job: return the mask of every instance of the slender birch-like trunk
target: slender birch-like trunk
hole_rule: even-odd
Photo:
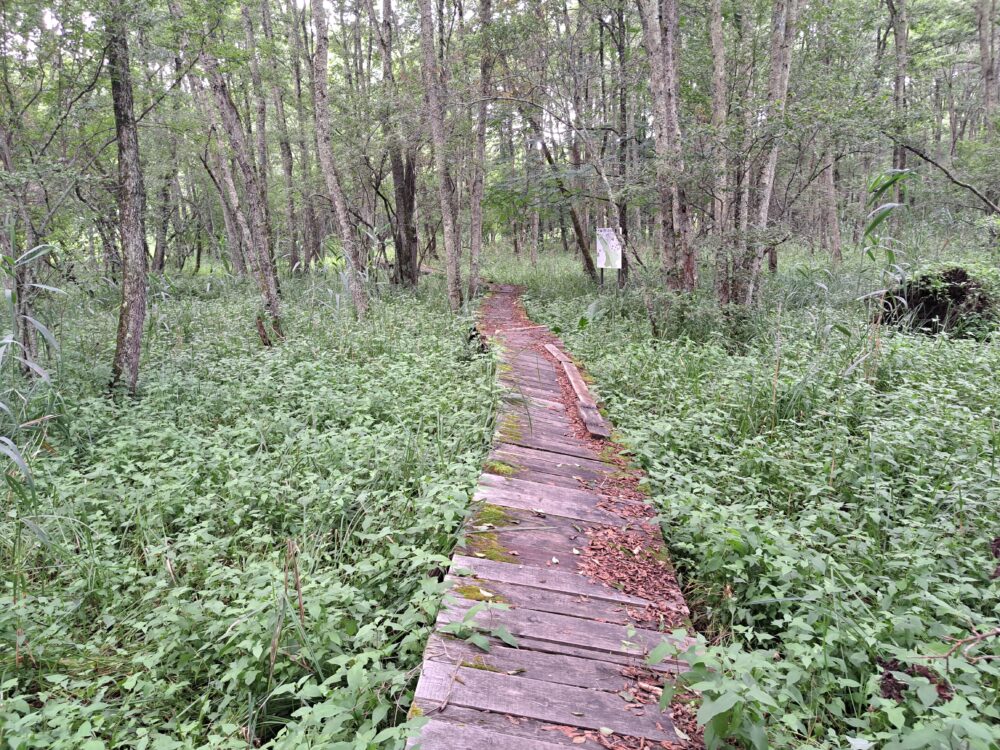
[[[297,238],[300,234],[297,221],[295,203],[294,168],[292,151],[285,109],[284,93],[273,71],[270,77],[270,94],[275,114],[285,192],[285,217],[289,242],[288,258],[289,266],[293,272],[301,271],[301,262]],[[269,0],[261,0],[262,29],[270,51],[274,49],[274,35],[271,21]],[[269,52],[269,64],[276,67],[278,62],[273,52]]]
[[[479,94],[480,98],[477,109],[472,181],[470,193],[470,256],[468,294],[470,299],[477,294],[479,283],[479,266],[482,244],[482,228],[483,224],[482,203],[484,195],[486,136],[489,104],[488,100],[492,91],[491,74],[493,65],[490,38],[492,18],[492,0],[480,0],[480,29],[481,41]]]
[[[797,10],[797,0],[775,0],[772,20],[770,72],[768,90],[769,98],[763,125],[776,127],[784,114],[788,85]],[[770,143],[765,152],[764,162],[759,180],[757,214],[754,228],[758,236],[749,252],[749,268],[746,274],[746,283],[742,290],[741,303],[749,305],[754,301],[759,285],[759,279],[764,258],[771,246],[765,237],[768,226],[770,206],[776,176],[779,147],[779,139],[776,134],[771,134]]]
[[[368,304],[363,282],[360,254],[348,210],[346,196],[343,190],[341,179],[333,157],[329,119],[330,115],[328,96],[328,53],[329,45],[327,20],[322,0],[312,0],[312,12],[315,34],[315,48],[313,62],[314,113],[319,159],[329,197],[333,205],[341,240],[349,268],[350,289],[355,310],[359,318],[367,313]]]
[[[460,255],[458,217],[454,183],[449,166],[448,143],[445,127],[446,95],[442,82],[435,49],[433,16],[430,0],[419,0],[420,24],[420,36],[424,79],[428,105],[428,117],[430,124],[444,233],[446,275],[449,303],[453,311],[458,311],[462,304],[462,292],[459,259]]]
[[[996,0],[978,0],[977,7],[977,25],[982,81],[982,94],[984,118],[986,124],[987,132],[994,132],[997,128],[995,117],[998,97],[996,75],[997,62],[994,41],[996,10]]]

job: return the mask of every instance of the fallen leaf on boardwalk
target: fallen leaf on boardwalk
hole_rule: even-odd
[[[579,569],[591,579],[619,589],[625,593],[645,599],[651,603],[645,607],[625,608],[637,625],[666,629],[681,625],[688,619],[689,612],[671,566],[661,558],[662,546],[649,530],[638,528],[618,529],[610,527],[596,527],[588,530],[589,544],[582,551]]]

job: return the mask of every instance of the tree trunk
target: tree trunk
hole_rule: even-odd
[[[894,128],[897,138],[894,142],[893,153],[893,168],[899,170],[906,169],[906,151],[902,144],[906,133],[906,82],[908,63],[908,11],[905,0],[887,0],[893,33],[895,52],[895,66],[893,96],[894,115],[895,119]],[[897,182],[896,197],[897,202],[903,202],[903,182]]]
[[[279,149],[285,186],[285,216],[289,243],[288,256],[289,266],[293,273],[301,270],[301,260],[297,242],[298,230],[294,197],[295,190],[294,186],[293,159],[285,109],[284,93],[276,77],[272,71],[270,90],[278,131]],[[261,0],[262,29],[268,43],[269,63],[276,68],[279,62],[274,54],[274,36],[271,21],[269,0]]]
[[[313,203],[311,186],[313,181],[310,153],[310,140],[307,128],[308,119],[306,112],[302,81],[302,62],[307,60],[304,38],[305,12],[303,8],[300,23],[296,4],[292,3],[289,8],[291,19],[289,34],[292,61],[293,81],[295,88],[296,110],[299,127],[296,141],[299,151],[300,176],[299,181],[299,191],[304,221],[303,233],[304,247],[301,265],[304,270],[311,265],[319,262],[322,254],[322,236]],[[312,66],[306,65],[307,70],[311,76]]]
[[[714,169],[712,209],[713,229],[717,240],[715,263],[715,289],[717,299],[721,305],[729,304],[729,243],[726,236],[728,220],[727,212],[728,168],[725,149],[727,117],[726,55],[723,28],[722,0],[710,0],[709,32],[712,57],[712,116]]]
[[[713,150],[715,165],[712,206],[714,229],[717,236],[721,239],[725,231],[727,220],[726,216],[727,168],[724,145],[726,137],[727,108],[726,57],[723,27],[722,0],[710,0],[710,37],[712,56],[712,126],[715,142]]]
[[[772,22],[770,71],[768,91],[769,103],[763,126],[780,127],[779,123],[784,114],[791,60],[792,44],[795,34],[795,25],[797,10],[797,0],[775,0]],[[775,181],[780,140],[777,133],[771,133],[759,181],[759,190],[755,228],[758,235],[750,252],[749,265],[740,303],[750,305],[756,297],[760,272],[764,258],[772,247],[766,238],[771,200]]]
[[[315,45],[313,68],[314,113],[319,159],[329,197],[334,208],[340,236],[348,266],[351,293],[357,317],[364,317],[368,306],[366,292],[364,288],[360,254],[348,210],[347,201],[333,156],[329,119],[330,113],[328,98],[328,53],[329,43],[326,13],[321,0],[312,0],[312,14],[315,31]]]
[[[657,190],[659,197],[661,262],[666,283],[674,289],[693,290],[696,284],[696,259],[687,237],[687,209],[684,191],[679,179],[683,172],[683,163],[680,145],[681,135],[678,110],[679,86],[677,63],[677,37],[678,15],[676,0],[639,0],[640,18],[642,25],[644,43],[652,72],[651,85],[654,102],[654,136],[657,158],[656,166]]]
[[[278,283],[271,246],[266,205],[266,194],[252,163],[240,117],[230,95],[228,86],[219,69],[216,59],[203,50],[199,56],[206,72],[223,128],[227,135],[231,153],[236,162],[243,180],[244,192],[248,206],[249,226],[251,233],[248,244],[255,256],[252,263],[261,293],[264,307],[269,316],[276,338],[283,338],[280,314],[280,300]],[[271,341],[262,335],[262,341],[267,345]]]
[[[170,180],[172,175],[168,172],[164,177],[159,196],[160,203],[158,207],[156,233],[152,266],[151,270],[155,273],[162,274],[165,267],[165,260],[168,228],[171,210]]]
[[[256,153],[250,152],[256,171],[256,177],[261,195],[265,198],[263,206],[267,220],[267,229],[271,229],[268,205],[266,199],[268,192],[268,159],[266,129],[266,100],[260,68],[250,7],[245,1],[240,6],[244,29],[246,47],[248,55],[256,121],[255,133]],[[269,238],[268,247],[273,249],[273,244]]]
[[[112,390],[122,385],[131,395],[136,392],[147,295],[147,262],[144,219],[145,195],[139,152],[138,132],[134,113],[127,30],[126,8],[121,0],[113,0],[106,23],[107,43],[107,61],[109,70],[118,150],[118,210],[123,262],[122,277],[122,295],[111,382]]]
[[[457,312],[462,306],[462,294],[459,259],[460,255],[458,216],[454,184],[450,169],[445,126],[446,96],[442,82],[435,50],[433,17],[430,0],[419,0],[421,45],[423,74],[428,104],[428,117],[430,124],[444,233],[445,261],[449,302],[452,310]]]
[[[491,78],[492,64],[491,42],[490,38],[492,18],[492,0],[480,0],[480,32],[481,36],[479,101],[477,114],[473,163],[473,170],[470,200],[470,259],[468,293],[470,299],[477,294],[479,283],[479,267],[482,244],[482,228],[483,224],[482,205],[484,194],[485,153],[488,111],[488,99],[492,91]]]
[[[978,0],[977,7],[977,21],[983,94],[982,93],[984,118],[987,132],[991,133],[996,129],[995,114],[997,102],[996,62],[993,37],[995,25],[994,21],[996,14],[996,0]]]
[[[380,115],[386,138],[394,191],[394,214],[391,218],[395,253],[393,281],[398,284],[415,287],[419,280],[419,244],[415,219],[416,188],[415,171],[415,155],[413,149],[407,145],[398,123],[393,121],[393,113],[398,105],[398,92],[393,66],[393,38],[396,33],[391,0],[383,0],[381,22],[377,19],[372,0],[365,0],[372,26],[376,33],[382,55],[382,67],[383,79],[386,89],[385,102]]]
[[[231,193],[227,187],[233,184],[233,179],[226,163],[213,148],[211,157],[214,162],[214,167],[203,159],[203,164],[218,192],[222,209],[226,239],[226,248],[232,264],[233,270],[239,275],[244,275],[246,271],[246,261],[244,251],[245,238],[240,227],[246,222],[241,212],[237,219],[238,203],[236,208],[230,203]]]
[[[821,179],[821,188],[823,197],[822,206],[825,227],[824,238],[824,244],[830,254],[832,260],[836,265],[842,261],[842,243],[838,207],[838,200],[835,179],[835,162],[832,152],[829,148],[824,156]]]

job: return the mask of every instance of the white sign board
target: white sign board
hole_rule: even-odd
[[[596,264],[598,268],[615,269],[622,269],[622,248],[615,228],[597,228],[597,259]]]

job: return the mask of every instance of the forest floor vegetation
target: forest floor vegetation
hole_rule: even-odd
[[[9,606],[0,611],[5,647],[0,653],[0,748],[56,750],[226,748],[392,747],[398,744],[420,655],[444,591],[435,570],[446,564],[489,442],[496,394],[494,361],[467,343],[471,318],[450,314],[433,280],[417,295],[387,293],[375,300],[365,323],[355,321],[349,300],[334,294],[325,276],[285,282],[287,340],[263,350],[249,325],[256,304],[251,290],[222,277],[162,281],[153,299],[140,395],[116,401],[106,396],[116,295],[98,283],[56,299],[48,317],[62,345],[52,384],[34,394],[40,413],[55,413],[27,450],[35,488],[11,493],[0,526],[0,567]]]

